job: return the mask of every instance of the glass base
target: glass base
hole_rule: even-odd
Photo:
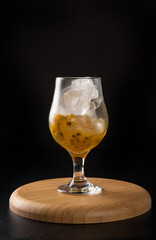
[[[102,188],[99,186],[91,183],[87,181],[79,182],[72,181],[68,184],[62,185],[57,188],[58,192],[64,193],[77,194],[88,194],[92,195],[101,193],[102,192]]]

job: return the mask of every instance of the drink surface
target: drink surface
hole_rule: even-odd
[[[77,115],[71,114],[67,115],[55,114],[52,122],[49,126],[52,135],[56,142],[58,143],[68,151],[72,153],[79,154],[89,151],[101,142],[105,135],[107,130],[107,126],[102,118],[97,118],[93,119],[91,118],[87,115]]]

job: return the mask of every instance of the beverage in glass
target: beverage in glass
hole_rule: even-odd
[[[49,118],[49,125],[50,131],[52,135],[56,142],[68,151],[72,158],[73,162],[73,178],[70,183],[58,187],[59,192],[87,194],[96,194],[102,191],[101,187],[91,183],[87,180],[84,174],[84,165],[85,159],[90,150],[98,145],[102,140],[106,134],[108,126],[108,116],[103,96],[101,81],[101,78],[91,77],[57,77],[56,80],[54,95],[50,111]]]

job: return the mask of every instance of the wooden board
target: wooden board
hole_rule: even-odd
[[[67,194],[57,192],[57,186],[67,183],[72,179],[68,178],[57,178],[34,182],[24,185],[14,191],[11,196],[9,202],[10,209],[15,213],[19,215],[30,219],[48,222],[63,223],[78,224],[97,223],[115,221],[126,219],[138,216],[148,211],[151,207],[151,198],[148,192],[143,188],[137,185],[127,182],[112,179],[92,178],[88,178],[89,181],[95,184],[100,185],[103,189],[102,193],[95,195],[89,195]]]

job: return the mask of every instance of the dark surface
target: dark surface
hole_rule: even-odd
[[[156,138],[156,89],[155,85],[156,73],[156,37],[155,33],[156,19],[156,0],[81,0],[75,1],[71,0],[17,1],[8,1],[0,1],[1,16],[1,56],[2,60],[1,67],[1,122],[0,147],[1,153],[0,196],[0,239],[95,239],[154,239],[155,233],[155,205],[156,201],[155,180]],[[8,202],[10,194],[18,187],[29,182],[49,178],[72,176],[72,165],[69,155],[52,139],[48,126],[48,117],[53,95],[56,76],[101,76],[104,96],[109,116],[109,127],[107,135],[101,144],[88,155],[85,166],[86,176],[113,178],[133,182],[147,189],[151,195],[153,202],[152,211],[146,215],[135,219],[117,223],[81,226],[74,226],[38,223],[20,218],[8,212]]]

